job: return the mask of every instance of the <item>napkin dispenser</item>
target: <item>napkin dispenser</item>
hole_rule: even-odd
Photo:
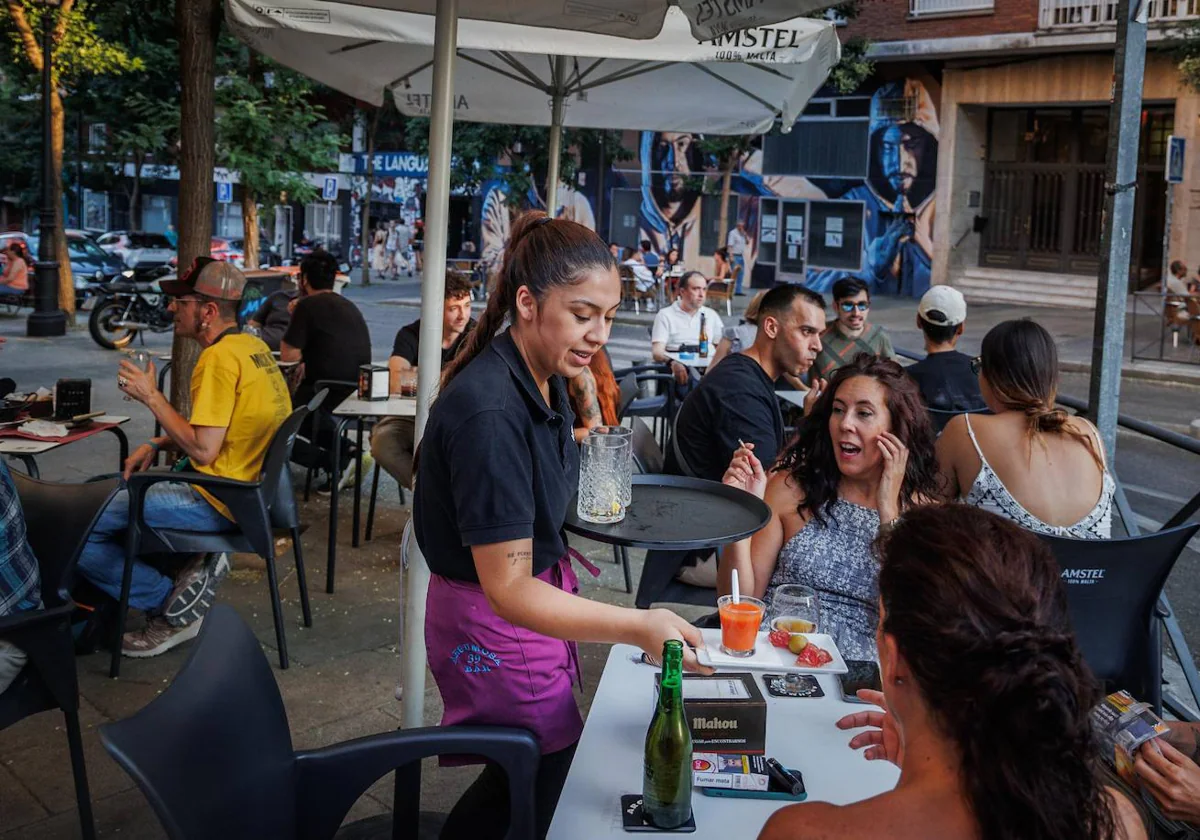
[[[53,392],[53,416],[58,419],[67,419],[78,416],[91,413],[91,389],[92,383],[90,379],[58,379]]]
[[[389,397],[389,369],[385,366],[368,364],[360,367],[359,372],[358,399],[372,401],[386,401]]]

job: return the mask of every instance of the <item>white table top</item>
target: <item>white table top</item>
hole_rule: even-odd
[[[360,399],[353,393],[340,403],[332,413],[337,416],[364,417],[415,417],[417,412],[417,404],[415,397],[402,397],[394,395],[387,400],[368,401]]]
[[[16,437],[2,437],[0,441],[0,454],[20,454],[31,455],[42,454],[66,444],[62,441],[42,441]],[[111,424],[122,425],[130,421],[130,416],[115,416],[106,414],[93,419],[95,424]],[[78,438],[75,442],[87,438]]]
[[[777,397],[798,407],[804,408],[804,400],[807,395],[808,391],[788,390],[777,390],[775,393]]]
[[[630,838],[620,825],[620,795],[641,792],[644,740],[653,711],[653,680],[658,669],[630,661],[641,652],[627,644],[612,647],[548,835],[548,840],[575,840],[579,838]],[[802,773],[809,800],[847,805],[892,789],[900,777],[898,768],[884,761],[869,761],[847,744],[855,732],[836,729],[835,722],[845,715],[871,707],[842,702],[836,678],[824,675],[817,678],[826,695],[822,698],[771,698],[759,680],[758,684],[768,704],[767,755]],[[709,797],[694,788],[692,800],[697,829],[690,838],[754,837],[774,811],[791,803],[781,801]]]
[[[711,351],[708,357],[700,358],[698,353],[694,353],[690,354],[691,358],[681,358],[679,352],[668,351],[664,351],[669,358],[682,364],[688,367],[699,368],[707,368],[711,361],[712,355]]]

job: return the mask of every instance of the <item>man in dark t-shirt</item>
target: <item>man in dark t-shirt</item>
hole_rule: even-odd
[[[371,348],[369,331],[361,312],[352,302],[334,292],[337,264],[330,254],[319,250],[301,261],[298,278],[300,295],[291,303],[292,317],[280,344],[281,362],[303,362],[303,377],[293,396],[293,405],[298,406],[308,403],[316,392],[316,382],[323,380],[341,380],[356,384],[331,387],[320,411],[327,415],[356,389],[360,367],[371,362]],[[325,453],[333,444],[333,422],[325,418],[320,424],[320,434],[313,440],[312,428],[313,418],[311,414],[302,426],[293,450],[293,461],[308,466],[325,467],[327,459]],[[341,474],[354,452],[347,445],[342,451]],[[329,492],[338,479],[331,476],[331,481],[318,488],[318,492]]]
[[[282,339],[291,321],[291,305],[298,295],[297,289],[281,289],[269,294],[250,320],[250,324],[258,329],[260,337],[272,351],[279,351]]]
[[[709,371],[679,408],[666,459],[666,472],[720,481],[740,441],[753,445],[756,455],[769,470],[783,446],[783,421],[773,382],[782,374],[799,376],[809,370],[821,350],[820,334],[825,327],[825,305],[822,296],[800,285],[780,285],[765,294],[760,304],[755,342],[741,353],[730,355]],[[679,579],[694,585],[716,586],[716,562],[711,561],[683,567]],[[806,412],[818,393],[815,387],[805,405]]]
[[[402,488],[411,487],[415,433],[415,417],[388,417],[376,424],[371,434],[371,451],[378,463],[394,477]],[[470,319],[471,295],[470,284],[461,275],[448,273],[446,278],[442,333],[441,367],[451,361],[470,334],[476,323]],[[394,394],[415,394],[421,322],[419,319],[397,331],[389,364],[390,392]]]
[[[978,411],[986,408],[980,390],[977,376],[971,371],[971,358],[955,349],[956,343],[963,333],[966,319],[966,304],[961,292],[947,285],[936,285],[926,292],[919,303],[917,323],[924,335],[926,358],[908,367],[907,372],[917,383],[926,406],[931,409],[952,412]]]

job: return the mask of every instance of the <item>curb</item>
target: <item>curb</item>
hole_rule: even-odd
[[[1122,378],[1126,379],[1148,381],[1189,386],[1200,386],[1200,366],[1192,365],[1180,365],[1179,368],[1192,367],[1192,370],[1181,369],[1167,370],[1149,369],[1125,364],[1122,368]],[[1065,372],[1090,374],[1092,368],[1090,362],[1060,360],[1059,369]]]

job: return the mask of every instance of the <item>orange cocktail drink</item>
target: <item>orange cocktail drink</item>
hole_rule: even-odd
[[[737,657],[748,657],[754,654],[757,637],[764,613],[764,601],[743,595],[738,603],[734,603],[732,596],[719,597],[718,604],[722,635],[721,649],[724,653]]]

